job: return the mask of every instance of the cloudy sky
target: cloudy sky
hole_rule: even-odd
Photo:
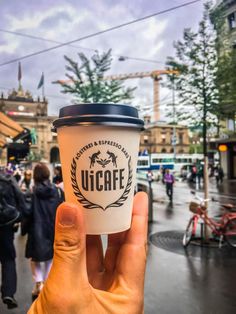
[[[71,41],[102,30],[146,16],[190,1],[190,0],[59,0],[43,0],[39,1],[31,0],[20,1],[16,0],[0,0],[1,13],[0,26],[0,91],[7,95],[8,91],[18,87],[18,62],[1,65],[6,62],[58,45],[54,42],[64,43]],[[62,56],[66,55],[78,61],[77,52],[83,52],[90,57],[97,50],[102,52],[112,48],[113,62],[109,74],[120,74],[164,69],[166,57],[174,54],[173,41],[181,39],[184,28],[190,27],[196,30],[202,15],[203,0],[191,5],[107,33],[77,42],[70,46],[67,46],[21,60],[22,74],[22,84],[24,89],[30,91],[34,97],[41,96],[41,91],[36,89],[43,71],[45,75],[45,94],[49,102],[49,114],[57,115],[60,107],[71,103],[70,96],[60,93],[60,86],[50,83],[55,80],[65,78],[65,60]],[[151,77],[144,79],[125,80],[125,84],[131,86],[137,86],[133,103],[144,108],[150,106],[153,100],[153,89]],[[170,96],[170,92],[162,87],[160,96],[163,119],[165,104]],[[25,37],[7,32],[11,31],[41,38],[37,39]],[[125,61],[118,61],[120,55],[130,57]],[[134,60],[135,58],[146,59],[151,61]]]

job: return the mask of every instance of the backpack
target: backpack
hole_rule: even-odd
[[[13,224],[18,220],[19,220],[20,214],[20,213],[17,208],[13,204],[9,204],[7,201],[6,194],[8,197],[13,194],[12,193],[12,189],[14,189],[12,185],[11,179],[4,177],[0,176],[0,227],[1,227]]]

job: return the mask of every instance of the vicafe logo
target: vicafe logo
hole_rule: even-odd
[[[122,206],[128,197],[131,190],[132,180],[132,171],[131,156],[123,146],[116,142],[107,140],[101,140],[90,143],[81,148],[73,158],[71,165],[71,180],[74,193],[78,201],[82,204],[84,208],[90,209],[99,208],[105,211],[109,208]]]

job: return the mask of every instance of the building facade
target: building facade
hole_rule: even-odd
[[[10,143],[2,150],[1,157],[1,163],[14,162],[19,162],[23,160],[44,160],[50,163],[59,163],[59,152],[57,140],[57,134],[51,131],[52,125],[52,121],[57,118],[54,116],[48,116],[48,103],[46,99],[40,99],[34,100],[30,92],[26,92],[20,87],[17,91],[13,90],[9,95],[2,94],[0,100],[0,112],[2,112],[16,122],[25,129],[29,131],[30,138],[26,145],[20,141]],[[145,117],[145,130],[141,132],[140,147],[140,153],[146,151],[150,153],[174,153],[178,154],[189,153],[189,142],[188,127],[177,125],[170,125],[159,122],[154,124],[150,122],[150,117]]]
[[[214,10],[219,10],[223,17],[223,23],[222,27],[218,30],[219,50],[219,55],[227,54],[229,52],[236,52],[236,0],[218,0],[215,5]],[[225,145],[225,150],[220,152],[220,161],[226,176],[230,179],[236,179],[236,140],[235,131],[236,127],[235,123],[236,117],[234,113],[234,119],[227,121],[226,129],[230,130],[232,134],[223,136],[220,140],[216,141],[216,144],[219,148],[219,145]],[[234,112],[236,114],[236,108]],[[236,107],[236,103],[234,106]]]
[[[22,140],[15,142],[8,142],[8,145],[1,151],[1,163],[5,163],[10,161],[17,162],[27,159],[36,160],[44,160],[48,162],[56,163],[59,162],[59,151],[57,141],[57,135],[51,132],[52,122],[56,117],[48,116],[48,103],[46,99],[40,99],[34,100],[29,91],[24,92],[24,91],[20,85],[18,91],[14,90],[7,95],[1,94],[0,103],[0,111],[5,114],[29,132],[30,138],[26,145]]]
[[[176,125],[171,125],[158,122],[154,124],[151,124],[149,119],[145,116],[145,130],[141,133],[140,148],[140,152],[157,153],[173,153],[180,154],[189,153],[189,148],[190,142],[189,138],[188,129],[186,126]]]
[[[219,53],[223,54],[227,51],[229,51],[236,48],[236,0],[218,0],[213,10],[215,11],[218,10],[222,13],[223,19],[223,24],[219,31],[218,38],[219,39],[221,44]]]

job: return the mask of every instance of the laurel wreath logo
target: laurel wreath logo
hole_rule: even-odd
[[[75,159],[73,158],[71,165],[71,180],[74,193],[78,200],[83,206],[85,208],[90,209],[99,208],[105,211],[107,208],[112,207],[118,207],[122,206],[125,201],[128,197],[129,193],[131,189],[133,172],[132,171],[131,162],[131,158],[130,156],[128,163],[128,178],[127,182],[126,187],[122,195],[114,202],[105,207],[102,206],[98,204],[90,202],[87,198],[85,198],[80,189],[77,182],[76,175],[76,169],[77,165]]]

